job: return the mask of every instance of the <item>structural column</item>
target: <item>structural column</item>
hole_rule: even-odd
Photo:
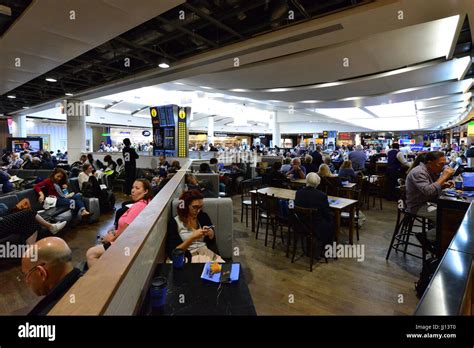
[[[13,137],[27,137],[27,126],[26,115],[19,115],[13,117],[13,122],[12,126]]]
[[[277,146],[280,147],[281,147],[281,141],[280,124],[278,123],[277,116],[278,112],[276,111],[275,110],[272,120],[272,139],[273,147]]]
[[[214,146],[214,116],[210,116],[209,118],[208,116],[208,121],[207,136],[207,140],[208,144],[211,144],[211,142]]]
[[[86,152],[86,109],[84,103],[78,100],[67,100],[65,110],[67,117],[67,140],[68,162],[70,164],[79,160],[81,153]]]

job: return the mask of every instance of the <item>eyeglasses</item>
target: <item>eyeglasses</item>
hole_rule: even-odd
[[[26,281],[30,274],[31,274],[40,266],[45,266],[46,264],[47,263],[42,263],[38,265],[37,265],[32,268],[26,273],[22,273],[18,276],[18,280],[24,282]]]
[[[191,205],[191,208],[195,210],[201,210],[203,207],[203,205]]]

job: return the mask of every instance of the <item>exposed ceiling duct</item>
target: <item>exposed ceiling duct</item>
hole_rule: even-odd
[[[5,91],[0,97],[0,113],[9,113],[63,97],[65,93],[77,94],[89,88],[93,88],[110,82],[124,79],[145,71],[155,70],[160,60],[167,59],[172,65],[189,57],[227,45],[239,42],[268,32],[298,24],[308,19],[298,8],[303,7],[301,1],[297,5],[283,1],[274,2],[266,0],[243,1],[235,0],[188,0],[183,4],[144,23],[97,47],[86,52],[48,72],[58,77],[58,84],[44,83],[45,76],[40,76],[6,92],[17,95],[17,99],[9,99]],[[336,10],[340,11],[372,2],[371,0],[329,0],[321,4],[317,2],[304,3],[304,9],[311,16],[321,17],[326,13],[332,13]],[[285,20],[289,7],[295,11],[295,19],[291,21]],[[184,18],[176,16],[180,11],[184,12]],[[33,4],[40,7],[44,2],[39,1]],[[20,2],[13,0],[0,0],[0,4],[6,1]],[[125,66],[126,59],[129,65]]]

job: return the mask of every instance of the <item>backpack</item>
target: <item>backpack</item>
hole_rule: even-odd
[[[420,299],[423,295],[430,282],[430,281],[438,266],[440,262],[440,259],[434,258],[429,258],[424,262],[420,276],[419,280],[415,284],[416,295]]]
[[[88,181],[82,184],[82,189],[81,191],[84,197],[91,198],[95,197],[94,194],[94,188],[92,183]]]
[[[113,211],[115,207],[115,205],[116,199],[114,194],[110,191],[106,189],[102,189],[100,194],[99,201],[100,208],[101,214],[107,212]]]

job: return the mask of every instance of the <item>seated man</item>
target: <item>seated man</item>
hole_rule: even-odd
[[[294,158],[292,161],[292,169],[287,173],[287,177],[291,179],[304,179],[306,175],[306,170],[305,168],[301,166],[301,162],[299,158]]]
[[[35,250],[31,246],[22,259],[22,271],[25,282],[37,296],[46,296],[30,311],[29,315],[46,315],[73,285],[81,275],[80,270],[72,266],[72,254],[71,250],[65,241],[57,237],[47,237],[34,244]]]
[[[446,160],[444,153],[439,151],[428,152],[425,156],[424,163],[421,163],[410,171],[406,180],[406,199],[407,211],[413,214],[425,217],[436,223],[436,209],[430,207],[427,203],[436,199],[440,194],[442,189],[452,186],[452,182],[448,182],[455,170],[449,167],[445,168]]]

